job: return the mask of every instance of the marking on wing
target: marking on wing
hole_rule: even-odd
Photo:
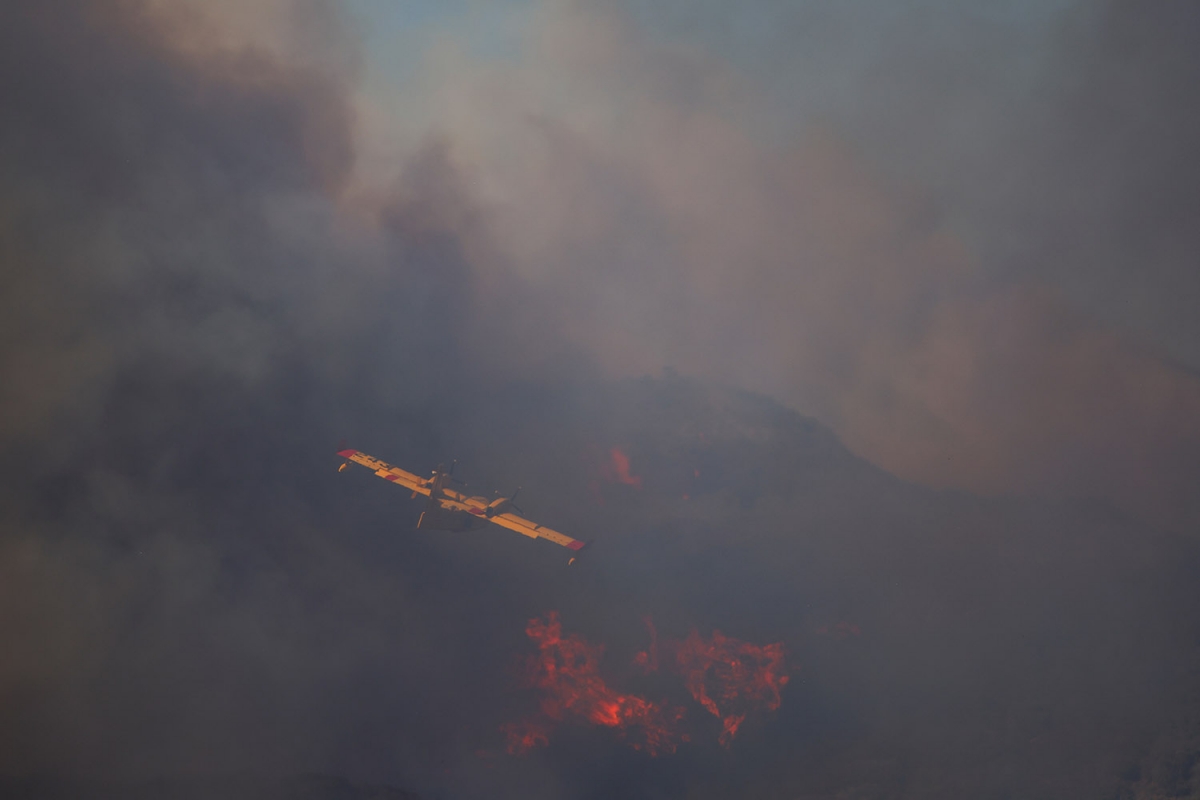
[[[423,479],[418,476],[393,466],[362,452],[353,449],[339,451],[338,455],[373,470],[377,476],[394,483],[400,484],[412,490],[426,495],[430,494],[430,490]]]

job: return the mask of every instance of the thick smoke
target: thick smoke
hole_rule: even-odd
[[[445,46],[431,62],[420,89],[370,90],[371,108],[425,98],[475,171],[513,265],[565,313],[562,333],[615,373],[638,374],[670,363],[683,371],[765,391],[829,422],[857,452],[911,479],[990,492],[1064,493],[1101,498],[1180,531],[1194,528],[1200,382],[1179,360],[1188,358],[1190,223],[1187,141],[1194,109],[1170,93],[1194,68],[1184,11],[1127,12],[1124,5],[976,10],[935,2],[888,11],[867,2],[832,11],[664,5],[663,10],[551,2],[532,13],[515,57],[492,58]],[[379,131],[364,140],[386,151]]]
[[[265,53],[206,42],[200,20],[130,3],[67,3],[5,11],[2,76],[8,119],[3,135],[4,318],[5,638],[5,772],[143,779],[161,775],[337,769],[335,751],[359,753],[355,735],[378,743],[361,711],[375,700],[351,696],[321,699],[320,685],[362,665],[352,653],[382,648],[392,655],[368,663],[403,686],[431,651],[407,626],[420,626],[397,584],[354,576],[362,562],[340,558],[301,477],[344,435],[429,429],[395,421],[452,395],[470,373],[458,343],[476,288],[466,254],[471,234],[439,147],[417,154],[386,210],[363,223],[336,205],[352,163],[349,89],[321,71],[292,68]],[[342,621],[377,616],[392,635],[382,641]],[[359,587],[352,597],[325,598],[344,581]]]
[[[158,785],[242,786],[314,772],[461,796],[720,796],[743,791],[818,796],[1076,795],[1190,786],[1196,653],[1195,546],[1161,529],[1194,534],[1200,410],[1189,309],[1192,184],[1185,152],[1195,120],[1187,12],[1112,4],[974,20],[936,5],[863,18],[756,5],[741,28],[722,6],[548,3],[513,11],[515,51],[483,53],[442,30],[421,67],[390,95],[372,72],[376,43],[352,5],[76,1],[0,10],[0,478],[0,777],[73,794]],[[627,669],[613,678],[635,695],[693,702],[634,664],[648,613],[665,642],[719,629],[732,641],[782,644],[792,676],[772,713],[746,716],[724,750],[717,736],[743,710],[716,699],[712,735],[650,762],[601,730],[568,727],[525,760],[506,756],[502,725],[532,713],[513,660],[528,649],[524,626],[550,611]],[[419,506],[370,476],[335,473],[339,439],[416,472],[457,456],[474,491],[521,490],[529,516],[596,543],[569,572],[552,546],[495,535],[441,536],[412,531]],[[849,450],[913,479],[1042,498],[989,500],[902,483]],[[711,381],[762,391],[829,424],[851,449],[820,423]],[[1151,276],[1131,308],[1118,301],[1146,264]],[[389,129],[409,108],[420,123]]]

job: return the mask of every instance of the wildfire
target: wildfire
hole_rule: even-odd
[[[688,689],[696,700],[712,714],[722,720],[722,730],[718,741],[727,748],[747,715],[747,711],[760,705],[769,711],[777,710],[781,702],[780,691],[790,678],[784,671],[784,657],[781,643],[758,645],[724,636],[720,631],[714,631],[710,640],[705,642],[694,629],[687,639],[675,647],[676,665],[684,677]]]
[[[614,447],[610,450],[611,470],[615,481],[638,489],[642,489],[642,477],[630,474],[630,459],[619,447]]]
[[[525,684],[542,692],[539,716],[502,726],[509,754],[522,755],[537,747],[547,746],[554,725],[569,718],[580,719],[614,729],[634,747],[651,755],[676,752],[677,744],[691,739],[679,729],[685,709],[652,702],[636,695],[622,693],[608,685],[598,672],[604,645],[592,645],[578,635],[564,636],[557,612],[551,611],[542,619],[531,619],[525,631],[539,649],[525,661]],[[686,640],[664,644],[692,697],[722,722],[718,743],[728,748],[749,713],[760,708],[773,712],[781,705],[781,689],[787,684],[782,643],[758,645],[728,637],[716,630],[706,642],[694,629]],[[643,620],[651,637],[649,648],[634,655],[634,664],[650,674],[659,668],[659,644],[653,618],[645,616]]]
[[[552,725],[571,717],[581,718],[592,723],[616,729],[636,749],[655,755],[675,752],[678,741],[687,739],[675,730],[685,710],[654,703],[636,695],[621,693],[609,686],[599,674],[598,665],[604,646],[590,644],[577,635],[563,636],[557,612],[549,612],[544,619],[531,620],[525,632],[538,645],[538,652],[527,659],[526,678],[528,685],[543,692],[540,708],[541,718],[504,726],[509,753],[520,754],[548,743]]]
[[[619,447],[612,447],[606,454],[594,453],[588,458],[593,465],[593,476],[587,485],[596,505],[606,505],[602,485],[607,484],[620,484],[630,486],[639,491],[642,489],[642,476],[631,474],[631,463],[628,455]]]

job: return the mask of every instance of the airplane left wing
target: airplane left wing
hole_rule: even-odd
[[[468,513],[532,538],[542,538],[576,551],[582,549],[586,543],[575,539],[553,529],[538,524],[510,512],[489,515],[488,508],[475,505],[474,500],[450,489],[443,489],[443,496],[439,501],[440,505],[447,508]]]
[[[405,487],[418,494],[430,495],[430,490],[428,482],[416,475],[390,465],[360,451],[350,449],[339,451],[338,455],[373,470],[377,476],[389,481]]]

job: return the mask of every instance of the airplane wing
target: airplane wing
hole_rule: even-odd
[[[572,538],[560,532],[538,524],[509,512],[488,516],[486,507],[477,507],[471,499],[451,489],[443,489],[443,497],[439,500],[442,507],[465,512],[483,518],[502,527],[515,531],[531,538],[543,538],[570,549],[577,551],[583,548],[586,543]]]
[[[341,450],[338,455],[373,470],[377,476],[402,486],[420,494],[429,495],[431,491],[426,480],[418,476],[390,465],[371,456],[356,450]]]
[[[515,531],[531,538],[543,538],[570,549],[577,551],[583,548],[586,543],[544,526],[540,525],[510,512],[488,515],[487,507],[480,507],[475,504],[480,498],[469,498],[465,495],[445,487],[440,503],[442,507],[465,512],[483,518],[502,527]]]
[[[586,543],[572,538],[558,531],[539,525],[514,514],[507,512],[490,517],[491,522],[529,537],[534,538],[543,538],[570,549],[577,551],[583,548]]]

